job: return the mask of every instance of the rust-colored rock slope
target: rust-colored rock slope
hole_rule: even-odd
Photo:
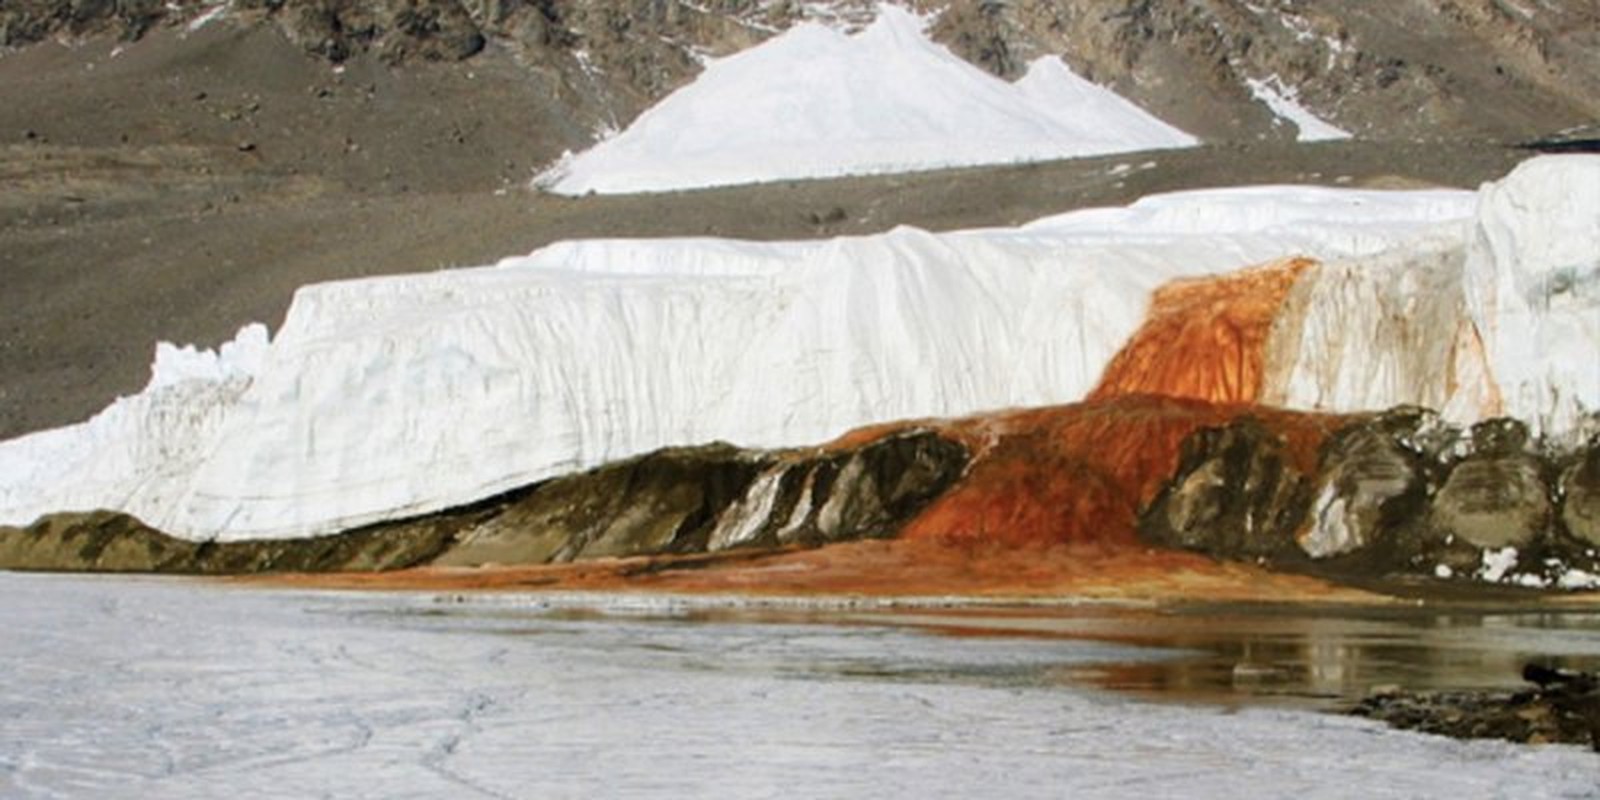
[[[1175,471],[1182,441],[1197,429],[1221,424],[1250,413],[1290,443],[1292,459],[1305,470],[1313,468],[1321,441],[1343,422],[1340,417],[1148,395],[1130,395],[1089,401],[1079,404],[1004,413],[949,422],[943,432],[965,442],[975,455],[966,477],[908,524],[902,537],[958,543],[987,542],[1012,546],[1096,545],[1115,547],[1137,546],[1136,516]]]
[[[1262,390],[1266,344],[1275,318],[1299,275],[1315,264],[1308,259],[1289,259],[1221,276],[1174,281],[1155,292],[1146,321],[1108,365],[1098,386],[1082,404],[983,415],[943,424],[942,432],[964,442],[975,456],[966,478],[909,524],[903,537],[958,542],[984,541],[1013,545],[1093,544],[1125,547],[1136,543],[1135,517],[1176,469],[1181,442],[1198,428],[1223,424],[1244,414],[1254,415],[1290,443],[1292,457],[1303,470],[1314,466],[1318,446],[1343,418],[1254,407]]]

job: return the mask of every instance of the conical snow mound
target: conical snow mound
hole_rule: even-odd
[[[1195,145],[1196,138],[1163,122],[1114,93],[1074,75],[1058,58],[1039,59],[1021,81],[1009,84],[967,63],[924,36],[922,21],[899,7],[884,6],[874,24],[853,37],[818,24],[801,24],[759,46],[710,64],[698,79],[641,115],[626,131],[559,165],[539,178],[541,185],[560,194],[651,192],[724,185],[1030,161]]]

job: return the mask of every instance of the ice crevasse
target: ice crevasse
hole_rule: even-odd
[[[1435,389],[1430,362],[1390,358],[1397,375],[1380,389],[1340,376],[1370,366],[1407,340],[1365,334],[1383,310],[1322,289],[1403,281],[1404,264],[1423,258],[1446,288],[1410,299],[1475,335],[1452,338],[1441,359],[1478,359],[1474,406],[1462,380],[1441,389],[1463,415],[1545,410],[1518,399],[1559,397],[1547,417],[1553,425],[1600,407],[1596,338],[1600,199],[1576,189],[1600,185],[1600,157],[1534,161],[1479,193],[1451,191],[1384,192],[1284,186],[1202,191],[1150,197],[1128,207],[1073,212],[1015,228],[934,234],[912,228],[826,241],[759,243],[712,239],[566,241],[490,267],[312,285],[298,291],[282,328],[271,338],[254,325],[215,354],[161,346],[150,386],[81,424],[0,443],[0,524],[25,524],[44,512],[105,508],[126,511],[175,536],[222,540],[306,536],[449,507],[552,476],[666,446],[725,440],[748,446],[810,445],[866,423],[1072,401],[1083,396],[1142,321],[1153,291],[1174,278],[1215,274],[1295,254],[1321,261],[1292,290],[1301,296],[1294,324],[1275,325],[1267,391],[1301,406],[1351,410]],[[1571,343],[1530,356],[1516,343],[1529,334]],[[1302,355],[1320,348],[1352,354],[1340,359]],[[1325,320],[1329,303],[1347,317]]]

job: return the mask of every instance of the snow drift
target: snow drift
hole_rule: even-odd
[[[649,192],[735,184],[1040,160],[1195,145],[1197,139],[1159,120],[1123,98],[1072,73],[1058,58],[1041,58],[1013,85],[976,68],[925,37],[922,21],[900,7],[884,5],[872,25],[853,37],[816,23],[803,23],[749,50],[712,62],[697,79],[642,114],[627,130],[552,168],[537,182],[560,194]]]

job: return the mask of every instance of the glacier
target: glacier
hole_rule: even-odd
[[[1273,329],[1264,402],[1298,408],[1339,411],[1417,403],[1440,409],[1448,419],[1463,424],[1494,416],[1513,416],[1528,423],[1533,431],[1570,444],[1590,434],[1600,403],[1600,156],[1547,156],[1525,161],[1504,179],[1481,188],[1471,224],[1459,239],[1398,250],[1373,259],[1318,265],[1302,278]]]
[[[149,387],[81,424],[0,443],[0,524],[25,524],[50,511],[123,510],[168,533],[195,540],[236,540],[316,535],[455,506],[536,481],[664,447],[724,440],[750,447],[810,446],[865,424],[1076,401],[1142,322],[1152,292],[1164,283],[1300,254],[1323,262],[1301,278],[1274,327],[1264,401],[1301,408],[1352,412],[1408,402],[1443,406],[1464,421],[1513,412],[1556,434],[1600,407],[1597,217],[1600,157],[1537,158],[1479,193],[1448,190],[1389,192],[1288,186],[1196,191],[1148,197],[1128,207],[1075,211],[1018,227],[937,233],[904,227],[872,236],[766,243],[701,238],[566,241],[487,267],[326,283],[301,288],[276,336],[252,325],[216,354],[161,346]]]
[[[1043,160],[1196,145],[1196,138],[1165,123],[1111,91],[1079,77],[1057,58],[1039,58],[1017,83],[1007,83],[966,62],[925,36],[923,20],[897,5],[884,4],[874,22],[853,36],[814,22],[803,23],[748,50],[709,62],[702,74],[643,113],[627,129],[580,154],[564,158],[536,179],[537,184],[558,194],[653,192],[724,185]]]
[[[904,227],[879,235],[816,241],[761,243],[706,239],[565,241],[491,267],[327,283],[301,288],[271,343],[253,326],[214,359],[164,347],[151,386],[82,424],[0,443],[0,524],[25,524],[43,513],[103,508],[126,511],[175,536],[227,540],[314,535],[458,505],[527,483],[667,446],[722,440],[759,448],[815,444],[863,424],[1077,400],[1093,386],[1105,364],[1139,325],[1151,291],[1173,277],[1214,273],[1297,253],[1335,260],[1370,255],[1415,238],[1459,238],[1475,197],[1460,191],[1385,192],[1294,187],[1193,191],[1147,198],[1129,207],[1074,212],[1015,228],[936,234]]]

